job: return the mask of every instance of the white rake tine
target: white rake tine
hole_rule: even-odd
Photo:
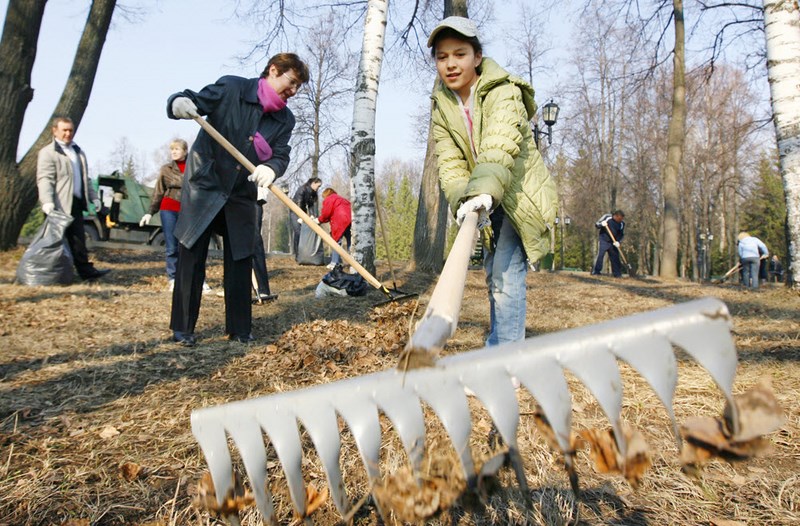
[[[232,487],[233,471],[230,453],[228,447],[223,415],[226,411],[226,406],[219,406],[192,411],[191,424],[192,431],[200,446],[206,459],[215,489],[218,504],[222,505],[224,497]]]
[[[530,362],[528,367],[514,370],[514,375],[536,400],[547,418],[562,452],[570,451],[571,412],[572,408],[570,391],[564,377],[562,369],[554,357],[543,354],[533,358]]]
[[[374,394],[375,401],[392,423],[401,440],[409,458],[410,463],[415,473],[419,473],[423,458],[425,443],[425,428],[423,412],[417,395],[412,391],[403,387],[400,383],[403,379],[401,373],[396,373],[393,382],[388,381],[384,384],[379,383]]]
[[[335,400],[337,410],[347,424],[353,436],[362,459],[365,469],[370,480],[374,481],[380,478],[379,461],[381,438],[381,430],[378,409],[372,399],[365,399],[362,393],[351,394],[347,393]]]
[[[455,450],[460,457],[465,476],[468,482],[473,483],[475,476],[474,464],[469,446],[469,439],[471,427],[471,419],[463,387],[455,378],[443,375],[435,369],[416,369],[406,380],[414,389],[431,407],[438,417],[447,431],[453,443]]]
[[[677,374],[677,363],[671,344],[663,337],[651,332],[632,339],[612,344],[611,351],[619,358],[627,363],[647,381],[661,401],[668,414],[672,423],[674,433],[680,450],[680,436],[678,429],[673,407],[673,398],[678,379]]]
[[[337,509],[342,516],[346,515],[350,507],[346,495],[342,479],[342,475],[339,464],[341,445],[337,418],[332,406],[326,402],[318,400],[310,403],[297,403],[296,408],[296,414],[308,432],[319,456],[326,474],[334,503]]]
[[[517,448],[517,432],[519,421],[518,401],[508,373],[500,369],[483,369],[477,365],[473,365],[461,375],[461,382],[470,389],[486,408],[503,440],[511,447]]]
[[[671,341],[680,347],[708,371],[718,386],[723,392],[732,410],[734,434],[739,432],[738,415],[733,398],[733,387],[737,366],[737,353],[729,331],[730,325],[730,319],[727,309],[724,304],[720,304],[719,309],[708,309],[695,316],[706,319],[704,324],[694,326],[687,324],[673,329],[669,335]]]
[[[622,383],[618,364],[614,356],[609,352],[608,347],[598,343],[587,342],[578,349],[570,349],[570,352],[558,353],[558,361],[575,374],[582,383],[589,389],[600,405],[609,420],[615,435],[615,440],[620,452],[624,457],[627,447],[620,421],[622,406]]]
[[[255,419],[243,416],[241,421],[237,425],[229,426],[228,430],[241,455],[258,507],[262,514],[265,523],[272,523],[274,519],[274,511],[271,492],[266,488],[267,476],[267,461],[266,450],[264,446],[264,438],[259,424]]]
[[[302,460],[301,442],[296,419],[294,415],[280,410],[273,406],[264,410],[257,410],[256,417],[261,426],[267,433],[283,468],[292,501],[296,511],[301,516],[305,516],[306,508],[306,492],[301,470]],[[257,402],[259,398],[251,401]]]

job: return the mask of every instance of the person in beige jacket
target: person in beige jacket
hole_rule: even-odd
[[[97,279],[108,273],[110,269],[99,270],[90,262],[86,245],[83,218],[83,212],[88,210],[88,203],[93,203],[96,210],[100,210],[101,204],[88,178],[88,166],[85,154],[72,140],[75,132],[74,124],[69,117],[55,117],[52,125],[53,141],[39,151],[37,166],[37,188],[42,211],[48,216],[55,209],[72,216],[73,220],[65,232],[65,237],[71,250],[75,267],[80,277],[85,280]]]

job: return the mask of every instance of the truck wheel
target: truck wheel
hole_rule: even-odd
[[[165,242],[165,237],[163,232],[160,232],[154,236],[151,242],[152,247],[153,246],[164,247],[166,243]]]
[[[85,233],[87,238],[93,241],[100,241],[100,237],[98,231],[96,227],[93,223],[85,223],[84,226]]]

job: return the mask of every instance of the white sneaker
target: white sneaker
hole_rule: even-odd
[[[169,292],[173,292],[174,291],[175,281],[174,279],[169,279],[168,282],[168,290]]]
[[[204,294],[208,294],[212,292],[214,290],[205,282],[203,283],[202,292]]]

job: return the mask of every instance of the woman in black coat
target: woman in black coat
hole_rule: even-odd
[[[214,231],[222,236],[224,255],[224,288],[226,311],[226,332],[230,339],[246,343],[252,341],[251,326],[250,276],[257,228],[256,209],[257,186],[268,187],[276,177],[283,175],[289,163],[289,140],[296,120],[285,104],[309,78],[308,68],[295,54],[282,53],[272,57],[259,78],[249,79],[228,75],[196,92],[187,90],[172,95],[168,100],[167,115],[174,119],[189,119],[206,114],[208,122],[257,167],[253,175],[201,128],[189,154],[182,187],[181,209],[175,233],[180,245],[170,324],[174,340],[189,347],[195,344],[194,330],[199,313],[209,240]]]

